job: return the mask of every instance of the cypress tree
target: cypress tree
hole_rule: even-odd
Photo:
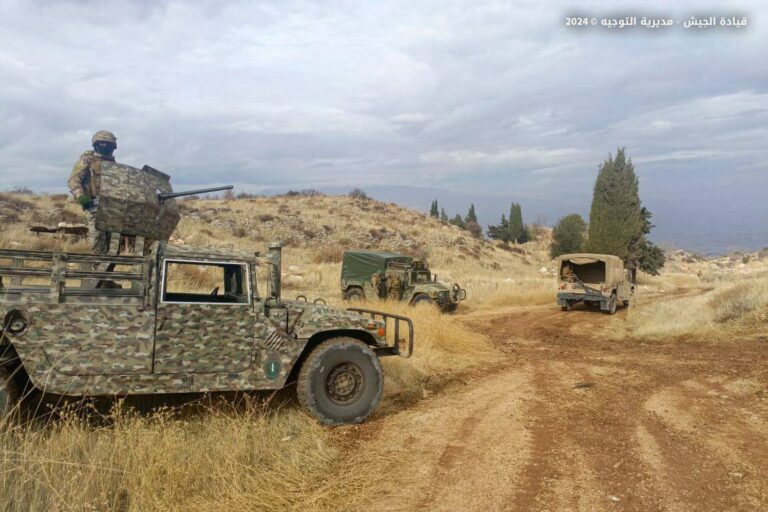
[[[527,241],[525,226],[523,222],[521,206],[517,203],[513,202],[510,207],[509,222],[509,236],[508,234],[509,241],[513,241],[516,243],[523,243]]]
[[[570,214],[560,219],[553,229],[552,235],[553,240],[550,246],[550,256],[554,258],[563,254],[576,253],[580,252],[584,243],[584,237],[587,227],[586,223],[579,214]]]
[[[477,218],[474,205],[475,204],[471,204],[468,212],[465,218],[465,223],[468,223],[472,222],[477,223]]]
[[[449,219],[448,218],[447,214],[444,209],[445,208],[441,208],[440,213],[440,220],[444,222],[448,222]]]
[[[434,218],[438,218],[439,216],[438,202],[436,198],[432,203],[431,205],[430,212],[430,216]]]
[[[586,249],[590,252],[617,255],[629,266],[639,266],[650,273],[657,273],[663,263],[663,253],[646,238],[653,226],[650,222],[651,213],[641,205],[638,180],[631,159],[626,158],[625,148],[618,148],[615,158],[611,155],[600,165],[594,188],[590,216]]]

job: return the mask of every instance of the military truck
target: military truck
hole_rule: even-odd
[[[609,314],[615,314],[618,304],[628,307],[636,286],[636,273],[634,269],[625,269],[621,258],[611,255],[582,253],[561,255],[557,260],[558,282],[557,303],[565,311],[570,311],[574,305],[580,302],[593,306],[599,306],[601,310]]]
[[[414,304],[425,304],[434,303],[444,312],[454,312],[461,301],[466,299],[466,291],[457,284],[449,285],[437,280],[437,276],[431,273],[425,262],[406,255],[387,252],[361,251],[347,251],[343,255],[340,286],[343,298],[351,302],[361,302],[368,300],[389,298]]]
[[[266,254],[171,246],[162,240],[146,255],[98,255],[1,249],[0,256],[0,412],[9,413],[25,392],[75,397],[261,390],[275,390],[295,381],[299,403],[324,424],[357,423],[368,417],[381,399],[384,377],[379,357],[397,355],[409,358],[413,349],[413,324],[408,318],[365,309],[338,309],[316,302],[282,300],[280,293],[281,244],[272,245]],[[258,290],[256,279],[258,269],[269,268],[265,293]]]

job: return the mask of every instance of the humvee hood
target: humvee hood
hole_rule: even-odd
[[[316,331],[338,329],[357,329],[370,332],[386,325],[382,322],[360,314],[331,306],[301,301],[282,301],[287,307],[303,310],[302,317],[297,321],[296,332],[301,337],[305,335],[309,336]],[[372,324],[377,326],[373,329],[368,328]]]

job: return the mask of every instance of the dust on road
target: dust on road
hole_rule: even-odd
[[[386,464],[387,473],[371,491],[377,494],[376,507],[382,510],[698,510],[766,510],[768,501],[768,342],[748,340],[725,343],[689,342],[643,343],[637,340],[608,340],[600,333],[623,321],[622,313],[612,317],[585,308],[568,313],[544,306],[473,313],[462,318],[469,326],[492,337],[508,359],[501,369],[474,377],[414,406],[372,422],[377,438],[370,441]]]

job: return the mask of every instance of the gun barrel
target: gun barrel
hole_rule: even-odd
[[[231,185],[227,186],[215,187],[209,188],[192,190],[179,192],[165,193],[158,193],[158,198],[160,202],[169,199],[179,197],[208,193],[221,191],[228,190],[232,190],[234,186]]]

